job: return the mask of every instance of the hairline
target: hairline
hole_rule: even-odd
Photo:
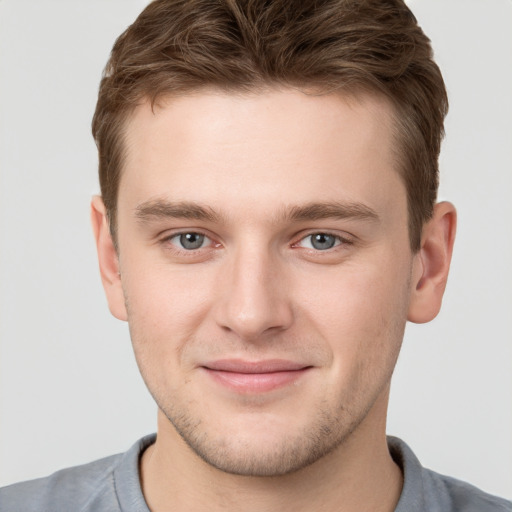
[[[118,197],[127,153],[127,134],[130,121],[135,115],[138,108],[149,103],[153,112],[158,108],[162,108],[170,101],[175,98],[190,96],[207,92],[235,95],[241,97],[266,93],[278,90],[295,90],[307,95],[324,96],[331,94],[342,96],[344,100],[361,102],[361,99],[374,97],[385,101],[391,109],[391,153],[393,157],[395,169],[405,189],[407,202],[407,215],[408,231],[412,253],[418,252],[422,228],[424,223],[429,220],[428,216],[419,229],[415,226],[413,217],[413,207],[406,178],[407,154],[405,148],[405,136],[404,132],[408,127],[403,124],[403,116],[400,116],[400,105],[387,91],[376,86],[366,83],[354,85],[341,84],[336,88],[325,87],[320,84],[310,83],[299,84],[263,81],[256,81],[251,85],[239,84],[221,85],[207,83],[203,85],[184,87],[179,90],[167,91],[161,91],[157,94],[146,93],[141,95],[140,99],[118,114],[118,122],[120,127],[117,134],[117,141],[120,155],[117,184],[112,208],[107,208],[107,218],[111,235],[116,251],[118,251],[117,222]]]

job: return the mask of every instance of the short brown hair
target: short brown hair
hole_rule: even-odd
[[[147,6],[137,19],[116,41],[102,78],[92,128],[99,152],[99,173],[101,190],[115,242],[117,197],[124,155],[123,136],[127,118],[145,98],[154,103],[160,97],[213,86],[226,90],[253,90],[265,86],[291,86],[323,92],[375,92],[385,95],[394,105],[399,171],[407,190],[410,240],[413,252],[419,249],[423,223],[431,217],[438,189],[438,159],[448,101],[441,73],[434,61],[430,42],[418,25],[416,19],[402,0],[156,0]]]

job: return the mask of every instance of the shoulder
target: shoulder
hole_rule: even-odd
[[[0,512],[119,512],[123,510],[148,511],[140,486],[139,469],[139,459],[142,452],[155,441],[156,435],[149,435],[139,440],[125,453],[111,456],[86,464],[62,470],[47,477],[11,485],[0,489]]]
[[[437,473],[423,467],[407,444],[398,438],[388,437],[388,444],[391,455],[397,464],[401,467],[404,477],[404,483],[401,496],[395,512],[427,511],[432,512],[512,512],[512,502],[489,494],[463,481]]]
[[[113,488],[113,472],[122,455],[114,455],[87,464],[61,470],[47,477],[14,484],[0,489],[0,511],[48,512],[67,510],[83,510],[92,497],[109,494],[109,490]]]
[[[451,507],[449,510],[465,512],[512,512],[512,502],[487,493],[476,487],[468,483],[448,476],[442,475],[427,469],[423,469],[424,488],[431,501],[437,500],[442,496],[447,505]]]

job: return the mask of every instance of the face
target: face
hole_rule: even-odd
[[[279,475],[302,468],[346,443],[367,422],[381,422],[389,383],[402,340],[409,302],[414,257],[409,249],[406,194],[393,156],[392,109],[384,100],[371,97],[351,99],[336,95],[313,96],[290,90],[275,90],[257,94],[233,95],[212,91],[171,99],[152,111],[148,103],[137,108],[127,127],[127,157],[119,189],[118,208],[119,265],[123,292],[109,296],[111,309],[119,318],[127,319],[139,368],[171,431],[180,434],[190,449],[210,464],[227,472],[250,475]]]

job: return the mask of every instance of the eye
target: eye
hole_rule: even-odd
[[[211,243],[211,240],[203,234],[194,232],[188,232],[175,235],[169,238],[169,241],[180,249],[184,249],[188,251],[196,250],[202,248],[207,245]]]
[[[309,235],[301,240],[298,245],[306,248],[320,251],[324,251],[332,248],[342,243],[342,239],[340,237],[326,233],[316,233]]]

